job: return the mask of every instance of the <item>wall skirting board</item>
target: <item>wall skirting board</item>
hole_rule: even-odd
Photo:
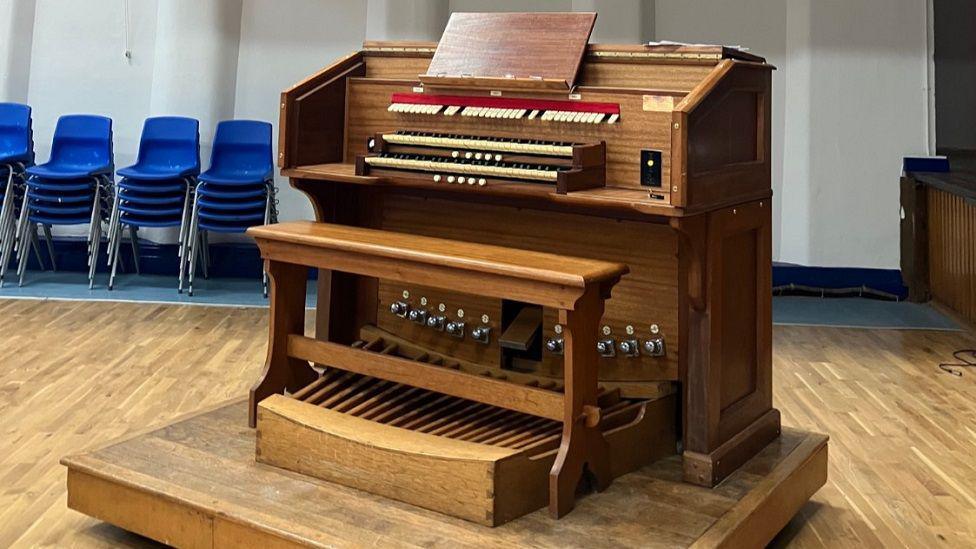
[[[860,296],[896,300],[906,299],[909,291],[902,281],[901,271],[897,269],[856,268],[840,267],[820,267],[773,263],[773,287],[774,295],[792,294],[807,295],[822,295],[826,297]]]
[[[773,265],[773,280],[774,294],[822,294],[826,296],[855,295],[893,299],[904,299],[907,295],[907,288],[903,285],[900,270],[887,269],[826,267],[814,267],[782,263]],[[261,275],[261,263],[257,247],[249,243],[216,243],[211,245],[211,276],[218,278],[255,278]],[[141,263],[140,268],[143,273],[169,276],[177,274],[177,246],[173,244],[162,244],[140,240]],[[58,270],[69,271],[87,271],[85,240],[78,238],[56,238],[54,244]],[[133,272],[132,252],[127,240],[121,248],[122,258],[119,272]],[[42,244],[42,256],[45,262],[45,267],[50,268],[46,247]],[[104,255],[99,262],[99,272],[107,272]],[[38,270],[37,260],[33,256],[28,265],[29,269]],[[310,278],[315,278],[316,272],[313,268],[310,272]]]

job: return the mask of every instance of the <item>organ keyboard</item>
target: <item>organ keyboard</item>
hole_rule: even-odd
[[[397,170],[430,174],[429,179],[435,183],[485,186],[497,182],[521,181],[554,184],[560,194],[604,185],[605,146],[602,142],[589,144],[556,141],[449,134],[415,131],[399,130],[393,133],[380,133],[370,140],[368,149],[374,153],[357,158],[357,175],[400,175]]]
[[[594,14],[566,14],[493,14],[454,14],[440,43],[373,42],[282,93],[279,167],[312,202],[318,221],[378,231],[371,249],[378,257],[398,253],[404,235],[435,238],[493,250],[474,265],[494,265],[524,250],[626,264],[631,272],[618,282],[591,324],[569,326],[565,310],[506,295],[503,281],[491,273],[452,288],[432,287],[444,265],[400,266],[383,276],[356,271],[320,273],[316,325],[317,348],[306,338],[277,344],[293,366],[348,355],[363,333],[382,334],[379,353],[359,354],[341,365],[366,377],[329,377],[330,386],[353,402],[375,402],[375,387],[394,387],[371,379],[378,364],[395,365],[396,384],[421,386],[418,397],[388,404],[438,422],[430,404],[459,390],[405,374],[423,360],[462,364],[461,373],[498,380],[531,379],[537,388],[562,383],[566,361],[586,355],[596,362],[599,387],[628,405],[647,406],[639,421],[601,424],[594,410],[586,421],[610,444],[610,466],[618,475],[679,449],[672,442],[679,438],[685,481],[715,486],[779,434],[779,413],[771,405],[771,288],[770,67],[761,57],[718,46],[586,45]],[[421,433],[406,434],[399,424],[376,430],[390,445],[391,455],[430,459],[419,447],[429,445],[456,457],[473,449]],[[405,486],[375,486],[365,469],[355,479],[339,474],[374,462],[325,464],[301,457],[304,472],[384,494],[401,494]],[[318,410],[315,402],[275,394],[274,411],[302,410],[324,427],[339,423],[363,430],[372,416],[339,419],[345,407]],[[500,423],[459,420],[458,429],[489,430],[501,439],[523,434],[506,428],[535,419],[486,408]],[[494,524],[541,505],[542,473],[519,469],[527,488],[512,493],[534,494],[502,519],[463,517]],[[505,462],[540,468],[541,456],[477,447],[492,457],[487,470],[502,476]],[[486,398],[495,406],[527,390],[492,384],[500,393]],[[289,444],[261,435],[262,444],[288,451]],[[492,486],[477,485],[478,495],[502,490],[496,477]],[[420,476],[434,484],[450,473]],[[429,507],[461,515],[446,504]],[[426,486],[411,497],[426,501]],[[363,451],[377,458],[371,440]],[[466,38],[477,29],[477,48]],[[302,345],[322,352],[301,354]]]
[[[387,111],[394,113],[453,116],[463,116],[493,119],[521,119],[585,124],[616,123],[620,117],[620,108],[618,104],[575,101],[545,100],[493,97],[474,97],[431,95],[416,93],[394,93]]]

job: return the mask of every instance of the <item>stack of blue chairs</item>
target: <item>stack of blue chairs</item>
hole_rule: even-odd
[[[17,232],[16,225],[18,210],[25,188],[25,170],[34,164],[34,149],[31,112],[30,106],[13,103],[0,103],[0,178],[6,178],[6,183],[0,190],[0,246],[0,287],[12,257]]]
[[[50,158],[47,163],[26,168],[28,177],[18,223],[18,276],[21,285],[25,275],[29,247],[37,248],[37,226],[43,227],[53,268],[56,268],[50,230],[53,225],[89,224],[88,245],[89,286],[93,287],[98,254],[102,236],[102,221],[108,217],[108,206],[111,193],[114,167],[112,141],[112,120],[106,117],[90,115],[66,115],[59,118],[55,129]]]
[[[219,122],[216,130],[210,168],[200,175],[196,188],[185,257],[188,274],[189,294],[193,294],[195,266],[199,257],[207,277],[209,265],[209,233],[243,233],[251,226],[276,222],[277,216],[273,179],[272,126],[266,122],[243,120]],[[267,296],[267,273],[263,277],[264,295]],[[181,269],[179,290],[183,288],[183,273]]]
[[[108,232],[108,259],[111,270],[108,289],[113,289],[119,260],[119,250],[124,228],[129,227],[136,272],[139,272],[138,228],[179,227],[178,249],[181,274],[189,224],[189,208],[200,167],[199,122],[195,119],[179,117],[157,117],[147,119],[144,124],[136,164],[117,171],[122,178],[117,185]]]

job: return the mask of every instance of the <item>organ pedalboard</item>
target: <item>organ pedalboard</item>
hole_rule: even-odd
[[[555,185],[557,193],[561,194],[584,189],[605,186],[605,142],[583,143],[488,136],[466,135],[422,131],[396,130],[389,132],[382,132],[369,139],[368,148],[371,153],[357,158],[356,175],[375,175],[413,173],[420,178],[435,183],[483,187],[516,181]]]

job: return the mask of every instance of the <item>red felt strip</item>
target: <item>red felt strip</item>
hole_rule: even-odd
[[[609,114],[620,114],[619,104],[609,103],[561,100],[545,100],[503,97],[482,97],[466,96],[434,95],[411,93],[393,93],[391,99],[391,103],[434,105],[494,108],[580,112],[587,112]]]

